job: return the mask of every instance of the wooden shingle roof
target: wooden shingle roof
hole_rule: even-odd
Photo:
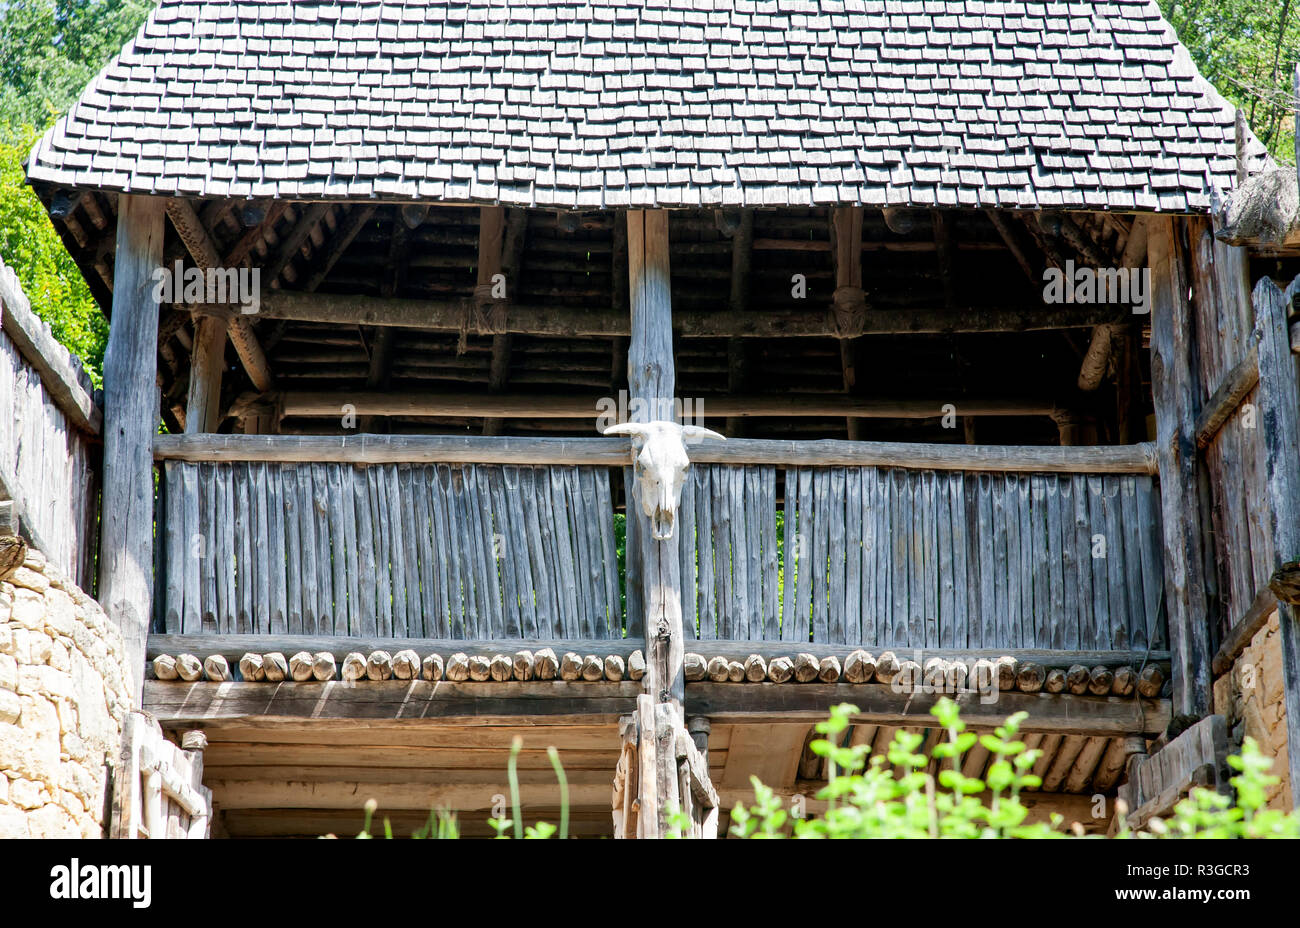
[[[1231,187],[1235,172],[1233,110],[1196,71],[1152,0],[1038,2],[1034,0],[687,0],[457,0],[409,3],[163,0],[133,41],[34,148],[28,167],[33,182],[172,196],[425,199],[584,209],[693,206],[874,205],[1206,211],[1210,189]],[[1252,138],[1253,168],[1266,158]]]

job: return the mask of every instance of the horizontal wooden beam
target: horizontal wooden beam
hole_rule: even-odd
[[[1225,637],[1212,660],[1212,674],[1215,679],[1231,670],[1236,660],[1250,644],[1253,638],[1267,622],[1270,616],[1277,607],[1277,597],[1266,584],[1260,588],[1246,613],[1234,624]]]
[[[403,462],[623,466],[630,461],[630,441],[618,438],[543,438],[379,435],[364,433],[354,436],[230,435],[219,434],[159,435],[154,440],[155,460],[325,462],[367,464]],[[729,441],[703,440],[687,448],[692,461],[700,463],[793,465],[798,466],[872,466],[1000,472],[1118,473],[1155,474],[1154,448],[1150,443],[1116,446],[986,446],[825,440],[805,441],[736,439]]]
[[[944,693],[898,693],[885,684],[741,684],[697,682],[687,685],[687,715],[708,716],[713,724],[735,724],[807,719],[810,723],[826,718],[830,706],[848,702],[860,710],[856,718],[872,724],[934,726],[931,710]],[[998,726],[1014,712],[1025,711],[1030,715],[1021,730],[1090,735],[1154,734],[1164,730],[1171,719],[1170,701],[1134,698],[998,691],[992,701],[985,702],[979,693],[948,694],[960,707],[963,720],[972,727]]]
[[[630,318],[624,314],[568,308],[511,304],[500,325],[490,325],[470,300],[436,300],[279,291],[264,294],[258,314],[264,318],[346,325],[371,325],[414,328],[453,333],[465,331],[482,335],[510,333],[576,337],[621,337],[630,335]],[[991,309],[984,308],[887,310],[869,313],[862,335],[880,335],[1015,332],[1087,327],[1120,321],[1124,318],[1113,306],[1075,306],[1067,308]],[[678,310],[673,313],[673,329],[681,337],[833,337],[837,331],[827,310],[812,306],[800,311],[713,312]]]
[[[1199,448],[1207,447],[1230,417],[1234,414],[1248,394],[1259,383],[1258,358],[1258,346],[1252,344],[1245,358],[1231,369],[1198,414],[1195,426],[1196,441]]]
[[[612,724],[632,710],[642,685],[638,682],[474,682],[378,681],[310,683],[185,683],[145,681],[143,707],[166,727],[197,726],[216,721],[250,718],[294,720],[315,719],[455,720],[463,724],[500,725],[531,717],[569,724]],[[686,684],[685,714],[708,717],[715,723],[751,724],[808,719],[810,723],[826,718],[830,706],[847,701],[860,709],[858,718],[874,724],[930,725],[934,718],[929,711],[942,694],[898,692],[885,684],[740,684],[696,682]],[[987,702],[978,692],[953,695],[969,725],[982,728],[1001,724],[1009,714],[1023,710],[1031,713],[1024,730],[1094,735],[1161,732],[1170,722],[1170,703],[1164,700],[999,691]]]
[[[598,396],[515,394],[453,394],[430,392],[287,391],[258,398],[279,408],[283,416],[340,418],[346,411],[356,415],[438,417],[595,419],[603,413]],[[1052,402],[1014,398],[928,399],[896,399],[829,394],[780,394],[691,398],[693,412],[700,417],[838,417],[918,419],[940,418],[949,413],[961,416],[1050,416],[1062,410]]]

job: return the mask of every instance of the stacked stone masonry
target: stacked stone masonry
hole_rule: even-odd
[[[1264,754],[1275,758],[1271,773],[1282,781],[1268,791],[1269,808],[1293,809],[1288,781],[1288,747],[1285,716],[1281,642],[1277,611],[1274,611],[1269,620],[1255,635],[1229,672],[1216,680],[1214,695],[1215,711],[1224,715],[1228,723],[1232,751],[1236,751],[1246,736],[1255,738]]]
[[[106,797],[110,796],[110,765],[116,763],[131,687],[123,669],[123,645],[118,629],[111,624],[98,604],[46,562],[44,555],[31,549],[22,567],[0,585],[0,838],[39,837],[102,837],[107,823]]]

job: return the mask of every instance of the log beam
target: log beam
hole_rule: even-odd
[[[599,396],[516,394],[458,394],[427,392],[286,391],[262,395],[255,400],[281,405],[285,416],[336,418],[344,403],[353,405],[359,415],[425,417],[593,419],[600,413]],[[897,399],[826,394],[776,394],[772,395],[735,395],[699,398],[707,417],[743,418],[748,417],[822,417],[927,419],[943,417],[943,407],[954,399]],[[1012,417],[1054,416],[1066,410],[1050,402],[1004,398],[969,398],[956,400],[960,415]]]
[[[280,291],[265,294],[259,310],[259,317],[340,325],[375,325],[458,333],[467,325],[472,334],[495,334],[477,325],[471,301],[392,298]],[[862,335],[951,334],[987,332],[1018,332],[1084,328],[1125,319],[1129,310],[1102,305],[1075,306],[1056,308],[996,309],[973,307],[954,310],[923,308],[869,313]],[[678,311],[671,320],[674,332],[683,338],[713,338],[834,337],[837,331],[830,313],[779,310],[744,312]],[[551,307],[512,305],[503,327],[509,333],[577,337],[618,337],[632,334],[629,318],[597,311]]]
[[[619,467],[629,464],[629,441],[619,438],[560,438],[391,435],[374,436],[266,435],[159,435],[154,438],[154,455],[157,460],[343,462],[361,464],[404,462],[434,463],[568,464]],[[1001,472],[1114,473],[1155,474],[1157,469],[1155,446],[1149,443],[1124,446],[984,446],[883,442],[744,440],[702,441],[691,448],[691,460],[698,463],[783,465],[788,466],[866,466]]]

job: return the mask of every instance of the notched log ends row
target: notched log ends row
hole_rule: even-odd
[[[745,683],[882,683],[902,692],[946,693],[1008,691],[1056,694],[1156,698],[1168,693],[1168,668],[1160,664],[1133,666],[1048,666],[1007,656],[969,661],[932,657],[922,663],[885,650],[878,657],[859,648],[843,659],[804,652],[767,659],[754,653],[742,660],[689,652],[683,657],[686,682]],[[645,673],[645,658],[639,649],[628,656],[563,653],[547,648],[536,651],[521,650],[512,654],[429,654],[422,657],[414,650],[349,652],[338,665],[333,653],[300,651],[287,658],[280,652],[244,654],[237,663],[238,678],[246,682],[296,682],[412,680],[462,682],[552,681],[639,681]],[[159,680],[226,682],[237,678],[224,657],[215,654],[202,661],[191,654],[161,655],[153,660],[154,677]]]
[[[639,681],[645,673],[645,659],[639,649],[629,656],[564,653],[561,657],[548,647],[537,651],[521,650],[511,655],[497,653],[491,656],[458,652],[447,657],[434,653],[421,657],[415,650],[350,652],[338,663],[333,653],[300,651],[286,658],[282,652],[246,653],[237,661],[237,676],[222,655],[213,655],[202,661],[192,654],[159,655],[152,660],[153,677],[159,681],[264,682],[299,682],[413,680],[459,682],[552,680],[597,682]]]

